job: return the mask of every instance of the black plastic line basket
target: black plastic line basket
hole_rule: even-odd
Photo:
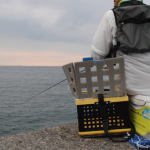
[[[88,105],[78,105],[77,108],[78,116],[79,132],[100,131],[105,129],[103,127],[101,113],[99,108],[99,104],[97,101],[96,103]],[[129,114],[128,109],[128,102],[115,102],[113,103],[109,102],[105,102],[105,105],[107,112],[109,124],[109,126],[108,130],[125,129],[130,128]]]

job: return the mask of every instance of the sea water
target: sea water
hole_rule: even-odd
[[[14,66],[0,66],[0,137],[19,133],[24,132],[50,127],[57,126],[77,121],[77,111],[75,103],[74,98],[70,90],[68,90],[68,84],[67,80],[56,86],[48,90],[34,98],[28,101],[28,99],[50,87],[55,84],[65,79],[66,78],[63,71],[62,67],[36,67]]]

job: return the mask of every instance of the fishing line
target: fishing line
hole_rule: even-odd
[[[22,117],[22,115],[28,116],[22,112],[23,111],[21,107],[22,105],[31,100],[37,96],[50,89],[63,82],[67,80],[68,79],[65,79],[55,84],[50,87],[35,95],[21,104],[20,103],[18,107],[14,106],[10,106],[8,107],[12,107],[16,108],[14,107],[18,108],[18,110],[14,109],[15,111],[10,115],[13,116],[15,122],[17,123],[18,122],[17,118],[18,120],[18,117],[20,121],[20,118],[19,117]],[[21,110],[21,113],[20,111]]]
[[[27,102],[39,95],[50,89],[55,86],[67,80],[68,79],[65,79],[61,81],[46,89],[39,93],[27,100],[25,102],[20,105],[22,105]],[[81,72],[85,71],[86,70],[82,70]]]
[[[39,95],[50,89],[55,86],[65,81],[66,80],[68,79],[65,79],[57,83],[46,89],[39,93],[35,95],[29,99],[27,100],[23,103],[21,105],[29,101]]]

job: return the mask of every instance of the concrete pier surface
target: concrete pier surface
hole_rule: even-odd
[[[60,126],[37,130],[29,132],[12,135],[5,137],[0,138],[0,150],[129,150],[135,150],[137,149],[128,142],[123,142],[115,143],[105,137],[91,138],[84,138],[78,135],[78,124],[76,123],[71,123],[69,124]],[[118,141],[121,137],[117,137]]]

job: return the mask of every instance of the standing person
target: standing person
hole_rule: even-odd
[[[139,100],[150,101],[150,83],[149,85],[150,77],[150,50],[149,48],[149,52],[144,52],[138,53],[140,52],[125,53],[121,50],[118,48],[116,55],[118,57],[122,56],[124,58],[125,64],[125,74],[126,86],[127,94],[130,95],[130,99]],[[112,10],[108,10],[102,19],[98,28],[94,36],[93,41],[91,48],[91,55],[95,60],[104,59],[109,53],[113,45],[117,45],[117,27],[115,18],[114,14]],[[143,1],[141,0],[114,0],[114,7],[126,6],[131,5],[143,5]],[[147,43],[147,45],[150,46],[150,42],[148,38]],[[141,40],[143,40],[142,38],[141,36]]]

